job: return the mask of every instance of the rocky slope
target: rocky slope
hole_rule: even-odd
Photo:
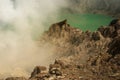
[[[49,29],[49,30],[44,33],[41,40],[40,41],[44,43],[48,42],[49,43],[55,46],[55,50],[54,52],[58,59],[52,64],[51,63],[48,69],[46,67],[42,66],[36,66],[32,73],[31,74],[31,78],[30,76],[29,80],[119,80],[120,78],[120,34],[120,20],[118,19],[114,19],[109,25],[109,26],[104,27],[100,27],[97,31],[93,32],[88,31],[84,32],[79,29],[71,27],[67,22],[67,20],[65,20],[61,22],[53,24]],[[26,80],[28,79],[16,77],[11,77],[13,78],[8,78],[5,80]]]

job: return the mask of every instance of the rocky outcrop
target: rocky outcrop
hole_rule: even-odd
[[[120,37],[117,37],[113,39],[109,44],[109,46],[108,53],[112,54],[114,57],[116,54],[120,54]]]
[[[96,41],[99,40],[103,39],[104,38],[98,30],[97,32],[93,32],[92,37],[92,39]]]
[[[105,37],[109,37],[113,38],[119,36],[120,36],[120,19],[116,19],[112,21],[111,21],[109,25],[109,27],[102,27],[97,30],[100,31],[103,36]]]
[[[35,76],[41,73],[45,73],[47,70],[47,68],[43,66],[36,66],[31,74],[31,77]]]
[[[47,68],[43,66],[36,66],[31,74],[30,80],[36,80],[46,78],[50,75],[47,74]]]
[[[54,55],[54,56],[58,56],[54,63],[49,65],[48,70],[46,67],[42,66],[36,66],[31,74],[31,78],[30,76],[29,80],[119,80],[120,78],[120,49],[120,34],[119,36],[120,30],[120,20],[118,19],[112,20],[108,27],[100,27],[97,31],[93,32],[88,31],[84,32],[79,29],[71,27],[68,23],[67,25],[67,20],[62,21],[54,24],[52,25],[51,26],[48,31],[44,33],[42,38],[41,39],[45,45],[46,42],[55,46]],[[15,78],[11,77],[13,78],[8,78],[5,80],[24,80],[24,78]]]
[[[64,78],[60,80],[70,80],[68,79],[84,80],[88,79],[95,80],[116,80],[120,79],[119,75],[120,73],[120,60],[119,43],[120,42],[119,33],[120,29],[119,31],[120,26],[119,19],[112,20],[108,27],[101,27],[95,32],[91,32],[89,31],[83,32],[80,30],[76,28],[72,28],[69,24],[67,24],[66,20],[59,23],[53,24],[50,28],[46,34],[47,36],[48,34],[47,38],[49,37],[49,42],[53,44],[56,46],[56,50],[58,50],[55,52],[59,57],[60,60],[62,57],[62,61],[65,62],[66,62],[67,59],[67,63],[64,64],[64,68],[57,64],[54,64],[50,66],[49,73],[52,74],[57,74],[57,72],[59,76],[64,76]],[[52,69],[51,68],[52,66],[56,67]],[[55,79],[59,80],[58,78]],[[48,42],[47,40],[46,41]]]
[[[31,80],[54,80],[63,78],[62,70],[63,68],[63,62],[59,61],[61,60],[56,60],[54,64],[50,64],[49,69],[47,72],[46,67],[40,66],[35,67],[35,68],[32,73],[30,78],[28,79]]]

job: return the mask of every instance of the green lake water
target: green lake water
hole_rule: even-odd
[[[88,30],[93,31],[97,30],[97,28],[104,25],[104,26],[108,25],[113,18],[109,16],[98,14],[62,14],[59,19],[62,20],[67,19],[69,24],[74,27],[80,28],[80,29],[84,31]]]
[[[53,15],[49,16],[47,20],[44,24],[45,27],[46,25],[45,30],[46,31],[47,31],[52,23],[54,23],[67,19],[68,23],[69,24],[73,27],[75,27],[79,28],[84,31],[88,30],[93,31],[97,30],[98,27],[104,26],[108,25],[113,18],[113,17],[108,16],[99,14],[75,14],[67,13],[63,13],[59,15],[60,16],[56,18],[58,19],[54,19],[57,17]],[[35,39],[39,38],[40,35],[39,30],[38,28],[35,28],[34,32],[33,30],[33,35]]]

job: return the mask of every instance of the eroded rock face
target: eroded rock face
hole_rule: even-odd
[[[57,23],[56,23],[52,25],[51,26],[49,29],[48,34],[49,36],[53,36],[54,38],[58,38],[63,37],[66,35],[61,33],[68,31],[69,32],[70,32],[70,28],[68,23],[67,25],[67,20],[64,20],[64,21]]]
[[[39,66],[35,67],[35,68],[31,75],[32,76],[28,79],[31,80],[54,80],[63,78],[62,72],[63,66],[63,62],[59,60],[56,60],[54,64],[50,64],[49,69],[47,72],[45,68],[40,66],[38,67]],[[34,76],[33,74],[34,72]],[[38,72],[37,73],[37,71],[38,71]]]
[[[113,80],[111,79],[115,80],[120,79],[119,75],[120,73],[120,62],[119,57],[120,59],[119,44],[120,40],[119,39],[119,34],[120,32],[119,27],[120,27],[119,23],[119,19],[115,19],[117,20],[113,20],[107,27],[103,27],[99,28],[96,32],[91,32],[89,31],[83,32],[80,30],[76,28],[72,28],[71,26],[67,24],[66,20],[59,23],[54,24],[48,31],[46,34],[50,36],[46,36],[49,37],[49,41],[55,45],[56,45],[56,54],[60,55],[64,55],[58,58],[61,59],[61,57],[63,62],[68,61],[65,65],[64,63],[64,68],[59,64],[54,64],[50,66],[50,70],[49,74],[56,74],[56,70],[57,71],[61,72],[59,76],[64,77],[60,80],[66,80],[73,79],[80,80],[80,79],[84,80],[88,79],[95,80]],[[59,80],[56,75],[55,75],[57,80]],[[60,36],[64,34],[66,36]],[[54,66],[53,70],[51,67]],[[53,29],[53,28],[57,28],[57,29]],[[49,35],[50,33],[52,35]],[[55,71],[54,69],[55,67]],[[54,30],[54,33],[53,31]],[[52,34],[51,32],[52,31]]]
[[[30,80],[31,79],[36,79],[36,80],[40,78],[43,78],[48,76],[47,73],[47,68],[43,66],[36,66],[31,74]]]
[[[119,54],[120,54],[120,37],[117,37],[113,39],[109,44],[109,48],[108,52],[114,56],[114,55]]]
[[[36,66],[31,74],[31,78],[30,76],[29,80],[119,80],[120,78],[120,49],[120,28],[119,30],[120,24],[119,19],[116,19],[111,22],[109,26],[100,28],[95,32],[91,32],[89,31],[83,32],[80,30],[76,28],[71,27],[68,23],[67,25],[67,20],[65,20],[61,22],[53,24],[47,32],[45,32],[42,38],[45,44],[47,42],[55,46],[55,56],[58,56],[54,63],[49,66],[47,71],[46,67],[42,66]]]
[[[115,19],[111,21],[109,25],[110,26],[114,26],[116,30],[120,29],[120,19]]]
[[[93,32],[92,37],[92,39],[96,41],[99,40],[103,39],[104,38],[98,30],[97,32]]]
[[[104,27],[98,28],[98,32],[99,30],[104,37],[109,37],[114,38],[118,36],[120,36],[120,19],[116,19],[112,21],[111,21],[108,27]]]

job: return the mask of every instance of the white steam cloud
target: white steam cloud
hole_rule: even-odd
[[[34,66],[39,65],[46,65],[52,61],[53,57],[54,46],[48,44],[44,45],[40,43],[42,42],[37,43],[36,39],[40,37],[40,34],[44,32],[44,30],[49,26],[46,26],[46,24],[55,22],[57,18],[59,15],[59,10],[63,9],[66,10],[73,12],[84,13],[90,13],[88,12],[95,13],[100,13],[111,14],[117,16],[119,16],[120,10],[120,4],[119,6],[120,0],[74,0],[0,0],[0,77],[4,76],[2,75],[9,76],[24,76],[28,77],[29,76],[28,74],[32,69]],[[42,45],[42,47],[40,46],[38,45]]]
[[[66,2],[63,0],[0,0],[0,76],[6,74],[6,75],[19,76],[27,76],[28,78],[28,73],[26,72],[29,72],[30,68],[32,68],[36,65],[46,65],[50,62],[52,58],[51,58],[53,49],[48,43],[47,47],[46,45],[41,46],[43,47],[38,47],[35,40],[34,41],[34,36],[38,36],[38,34],[40,34],[45,30],[46,26],[44,26],[45,22],[50,22],[56,19],[57,17],[57,13],[59,10],[61,8],[66,6]],[[50,18],[52,19],[47,19]],[[52,16],[54,17],[51,17]],[[49,20],[51,21],[48,21]]]

